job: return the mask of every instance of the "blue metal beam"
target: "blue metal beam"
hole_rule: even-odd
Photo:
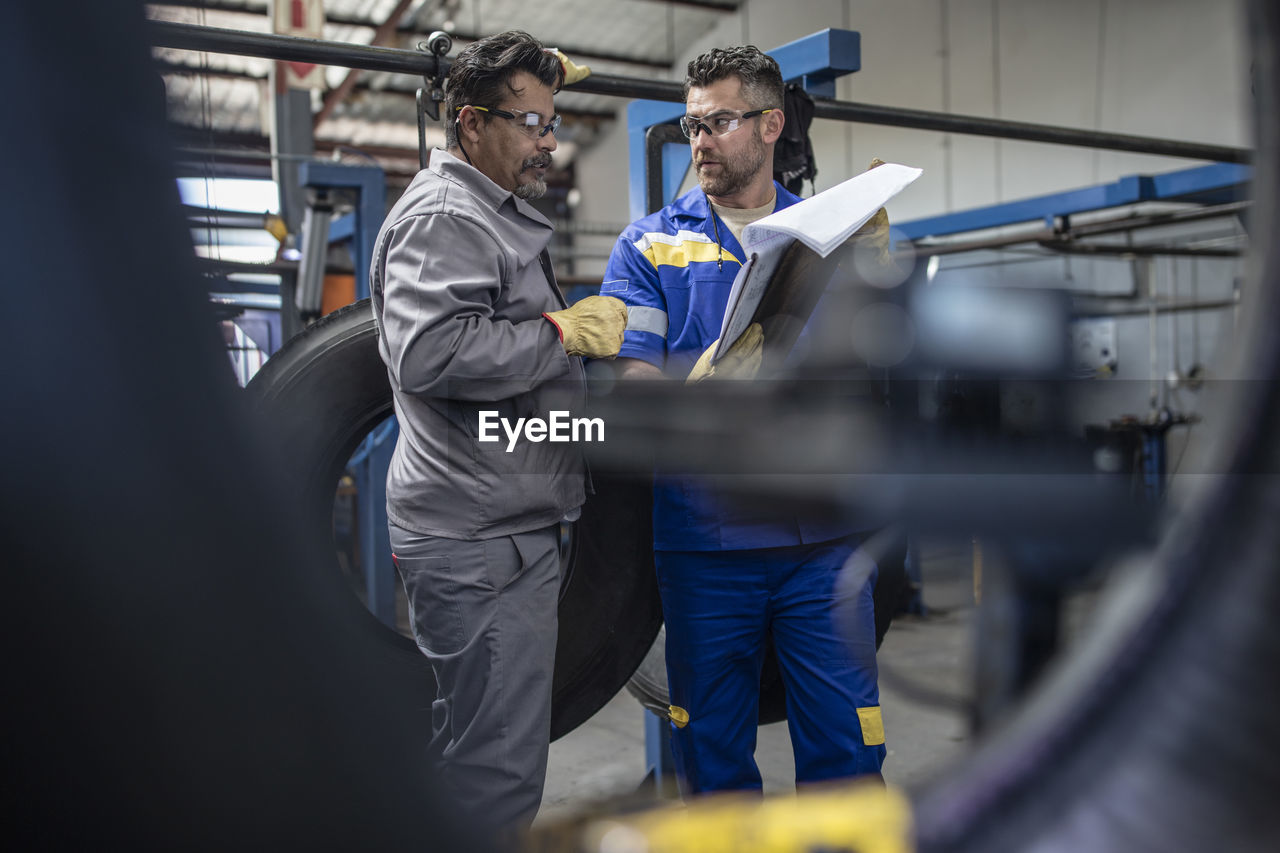
[[[1252,175],[1252,166],[1220,163],[1156,175],[1130,175],[1111,183],[1046,195],[910,221],[896,225],[895,230],[908,240],[962,233],[1040,220],[1049,228],[1061,217],[1146,201],[1192,201],[1202,203],[1216,203],[1245,198]]]
[[[361,299],[370,296],[368,271],[378,230],[386,213],[385,196],[385,172],[376,166],[356,166],[334,163],[307,161],[299,165],[300,184],[305,187],[336,189],[355,189],[358,195],[353,220],[343,217],[337,219],[330,227],[330,241],[334,242],[350,238],[353,263],[356,281],[356,298]]]
[[[385,481],[399,426],[393,417],[368,436],[348,466],[357,483],[356,515],[358,519],[360,561],[365,575],[368,608],[380,621],[394,628],[396,623],[395,600],[396,579],[387,532],[385,504]],[[319,189],[354,190],[357,195],[355,213],[337,218],[330,224],[329,242],[349,240],[356,281],[356,300],[370,296],[368,274],[377,234],[385,214],[385,175],[382,169],[372,166],[353,166],[335,163],[308,161],[299,165],[301,186]]]
[[[367,607],[380,621],[394,629],[396,624],[395,596],[397,581],[388,534],[385,484],[390,463],[399,433],[397,420],[393,415],[368,435],[350,461],[347,470],[353,474],[357,487],[356,508],[359,559],[365,576]]]
[[[785,81],[799,80],[806,91],[813,96],[832,98],[836,96],[835,79],[860,70],[860,32],[840,29],[827,29],[789,43],[768,52],[780,65]]]
[[[835,79],[860,69],[860,34],[853,30],[827,29],[766,52],[778,62],[783,76],[787,82],[798,81],[810,94],[821,97],[835,97]],[[630,179],[630,209],[632,220],[645,216],[645,133],[651,125],[676,121],[683,113],[683,104],[663,101],[637,100],[628,105],[628,119]],[[674,198],[691,159],[689,148],[685,143],[664,146],[664,196],[669,200]]]

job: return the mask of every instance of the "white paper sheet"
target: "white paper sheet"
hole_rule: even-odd
[[[889,163],[885,163],[807,199],[746,226],[742,240],[747,259],[734,281],[728,301],[718,346],[712,361],[718,360],[745,330],[785,251],[793,239],[800,241],[825,258],[868,221],[879,209],[922,174],[922,169]]]

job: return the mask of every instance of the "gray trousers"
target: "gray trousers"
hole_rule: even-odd
[[[391,548],[407,595],[416,643],[429,660],[439,688],[432,709],[432,734],[428,755],[433,774],[456,794],[459,806],[487,827],[515,827],[531,822],[541,803],[549,744],[551,696],[556,639],[559,580],[559,526],[485,540],[454,540],[413,533],[390,523]]]

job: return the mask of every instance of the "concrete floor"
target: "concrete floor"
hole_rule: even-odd
[[[925,691],[958,697],[967,687],[973,603],[972,555],[968,543],[931,543],[922,548],[922,569],[927,616],[899,616],[893,623],[879,652],[880,691],[888,751],[883,773],[888,782],[911,789],[963,754],[969,742],[968,724],[960,712],[926,700]],[[643,708],[624,689],[584,725],[552,744],[542,809],[536,823],[552,822],[589,809],[591,805],[607,799],[633,798],[646,776]],[[794,765],[786,722],[761,726],[756,755],[767,794],[794,791]]]

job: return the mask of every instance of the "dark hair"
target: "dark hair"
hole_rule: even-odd
[[[691,87],[706,87],[725,78],[736,77],[741,81],[744,98],[749,101],[753,108],[783,108],[784,82],[777,62],[754,46],[746,45],[726,49],[714,48],[689,62],[683,88],[683,96],[686,101]]]
[[[516,92],[510,85],[511,76],[521,71],[529,73],[542,83],[557,91],[562,84],[564,72],[558,57],[544,50],[542,43],[523,31],[509,31],[480,39],[461,51],[451,67],[445,89],[444,118],[447,148],[455,147],[458,142],[456,121],[458,109],[469,104],[495,108],[506,94]]]

